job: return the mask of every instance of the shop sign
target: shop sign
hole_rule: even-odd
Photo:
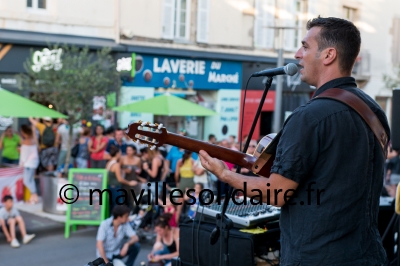
[[[133,69],[131,73],[134,74],[134,80],[129,84],[123,84],[129,86],[154,87],[174,88],[213,89],[218,89],[222,88],[231,89],[241,89],[242,64],[240,62],[222,61],[168,57],[132,54],[132,61],[130,62],[126,57],[117,60],[117,68],[121,70],[130,71],[130,65]]]
[[[45,70],[51,70],[49,69],[60,70],[62,67],[61,56],[62,52],[62,48],[50,50],[47,48],[45,48],[41,51],[35,51],[33,55],[32,62],[33,60],[32,70],[36,72],[40,72],[42,69]]]

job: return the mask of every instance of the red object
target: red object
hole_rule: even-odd
[[[241,117],[240,118],[238,137],[240,134],[240,130],[241,120],[244,119],[243,124],[243,130],[242,135],[243,137],[249,134],[255,115],[261,99],[262,95],[264,91],[262,90],[248,90],[246,96],[245,102],[244,117]],[[275,91],[269,91],[262,107],[262,111],[273,112],[275,107]],[[259,119],[253,134],[252,139],[256,139],[256,140],[260,138],[260,119]],[[242,89],[241,95],[241,99],[240,104],[242,109],[242,103],[244,95],[244,91]],[[242,112],[240,110],[240,117],[241,116]]]
[[[8,195],[12,196],[10,188],[7,186],[3,188],[1,196],[1,200],[7,195]]]
[[[23,179],[19,179],[16,183],[16,189],[15,193],[17,201],[22,201],[24,197],[24,188]]]

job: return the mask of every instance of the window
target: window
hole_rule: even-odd
[[[392,35],[392,41],[391,54],[392,64],[395,66],[399,66],[400,64],[400,17],[394,17],[392,21],[392,29],[391,27],[390,32]]]
[[[284,50],[291,51],[296,51],[300,46],[302,37],[302,28],[304,27],[303,23],[304,19],[303,18],[306,12],[306,6],[303,0],[290,0],[285,3],[287,3],[286,10],[290,13],[290,17],[285,18],[284,25],[290,29],[284,29]]]
[[[343,6],[343,12],[344,18],[350,21],[354,22],[356,19],[356,17],[357,9],[346,6]]]
[[[47,7],[47,1],[45,0],[27,0],[27,7],[33,9],[45,10]]]
[[[257,48],[274,49],[274,43],[275,33],[273,28],[271,28],[275,26],[275,0],[255,0],[255,8],[256,14],[255,12],[254,29],[254,46]]]
[[[385,112],[388,111],[387,108],[387,103],[389,98],[388,97],[380,96],[376,96],[375,99],[378,104]]]
[[[164,10],[163,15],[163,38],[168,39],[189,39],[190,17],[190,6],[191,0],[164,0],[164,4],[163,6]]]
[[[209,18],[209,0],[198,0],[197,13],[197,42],[203,43],[207,43],[208,41]]]

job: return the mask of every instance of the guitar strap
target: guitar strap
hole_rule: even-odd
[[[374,112],[370,108],[366,103],[353,93],[350,92],[343,89],[336,88],[332,88],[323,92],[313,99],[327,98],[339,101],[349,106],[361,116],[371,129],[378,140],[382,149],[382,151],[386,159],[387,153],[388,137],[380,121]]]
[[[327,98],[335,100],[343,103],[350,107],[359,114],[368,125],[371,129],[379,142],[383,153],[385,158],[387,158],[388,137],[380,121],[376,115],[364,101],[354,94],[350,92],[343,89],[336,88],[332,88],[323,92],[311,100]],[[260,156],[256,161],[253,166],[252,171],[257,174],[264,165],[270,160],[272,155],[275,155],[277,146],[282,133],[282,129],[276,136],[273,140],[260,155]]]

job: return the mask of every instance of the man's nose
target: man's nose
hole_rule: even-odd
[[[294,59],[300,59],[301,57],[301,48],[299,48],[296,53],[294,57],[296,58]]]

